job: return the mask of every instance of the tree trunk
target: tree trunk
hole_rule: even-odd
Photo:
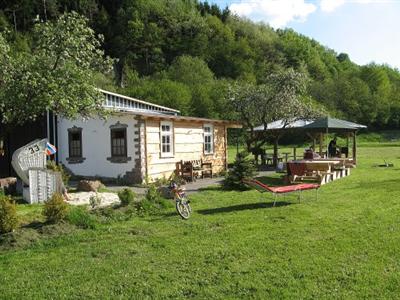
[[[47,23],[47,13],[46,0],[43,0],[43,4],[44,14],[44,18]]]
[[[274,168],[276,168],[278,164],[278,147],[279,137],[275,137],[274,142],[274,149],[273,160],[273,164]]]
[[[251,149],[252,151],[251,142],[249,140],[246,140],[246,144],[247,152],[251,153],[252,152]]]
[[[16,16],[16,12],[17,11],[13,10],[13,14],[14,28],[15,32],[17,32],[17,25]]]

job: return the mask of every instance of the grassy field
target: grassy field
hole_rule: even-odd
[[[289,197],[272,208],[272,196],[254,191],[235,192],[210,188],[192,196],[193,216],[189,221],[182,221],[171,208],[157,216],[139,217],[102,226],[94,230],[64,230],[60,236],[37,241],[32,244],[20,245],[11,250],[0,250],[0,299],[87,298],[97,299],[142,298],[284,298],[291,299],[306,298],[347,299],[370,298],[398,298],[400,294],[400,188],[400,147],[373,147],[359,148],[359,165],[350,176],[323,186],[317,201],[313,192],[306,192],[301,203]],[[19,212],[28,223],[40,215],[40,206],[19,205]],[[393,168],[374,167],[384,158],[396,164]],[[267,182],[274,179],[262,178]]]

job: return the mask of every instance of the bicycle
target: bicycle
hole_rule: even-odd
[[[186,220],[190,217],[192,210],[190,205],[190,201],[187,196],[183,188],[179,187],[175,182],[171,181],[169,187],[174,196],[175,203],[176,209],[178,213],[182,218]]]

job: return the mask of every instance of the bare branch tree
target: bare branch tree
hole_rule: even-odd
[[[247,151],[254,153],[260,152],[261,148],[274,133],[268,132],[268,124],[275,121],[282,120],[284,128],[296,120],[315,117],[319,112],[311,105],[308,97],[306,93],[307,89],[308,79],[305,74],[297,72],[292,69],[288,69],[268,76],[265,84],[260,85],[242,84],[236,83],[230,87],[228,98],[230,104],[243,124],[246,134],[246,143]],[[263,130],[258,132],[254,129],[259,126],[262,126]],[[280,136],[275,133],[274,140],[277,142]]]

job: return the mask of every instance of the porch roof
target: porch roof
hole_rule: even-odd
[[[328,116],[329,117],[325,117],[315,120],[314,122],[304,126],[303,128],[306,130],[320,130],[318,131],[324,130],[322,131],[328,130],[331,132],[338,132],[342,131],[345,132],[352,131],[356,131],[360,129],[367,128],[365,125],[358,124],[353,122],[332,118]]]
[[[191,122],[206,123],[219,124],[224,125],[229,128],[241,128],[243,127],[241,123],[236,121],[223,120],[203,118],[198,117],[182,116],[172,115],[168,115],[160,113],[151,113],[123,111],[118,112],[123,113],[135,115],[142,119],[146,120],[147,119],[152,120],[150,119],[157,120],[163,120],[184,121]]]
[[[349,132],[356,131],[360,129],[367,128],[367,126],[344,120],[337,119],[329,117],[323,117],[313,121],[311,120],[302,119],[287,123],[283,120],[279,120],[274,122],[268,123],[266,130],[269,131],[288,131],[294,129],[298,129],[308,131],[319,131],[326,132],[327,129],[331,132]],[[254,128],[254,131],[264,131],[264,125],[259,126]]]

